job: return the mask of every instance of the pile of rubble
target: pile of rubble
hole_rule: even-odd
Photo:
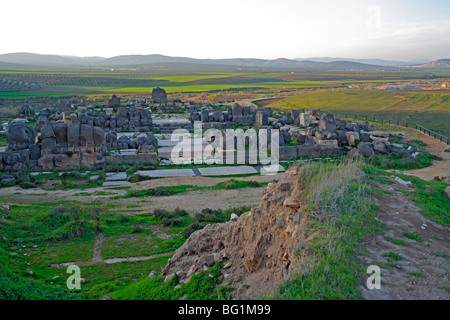
[[[374,150],[384,154],[391,152],[392,148],[389,142],[389,132],[371,131],[367,123],[361,124],[336,120],[332,113],[321,113],[319,109],[307,109],[304,114],[297,110],[291,110],[291,117],[284,117],[279,121],[284,125],[280,129],[280,159],[289,160],[304,157],[339,156],[343,151],[351,157],[361,156],[368,157],[374,156]],[[289,143],[293,137],[300,144],[292,146],[282,146],[286,143]],[[298,126],[289,125],[286,123],[292,123]]]

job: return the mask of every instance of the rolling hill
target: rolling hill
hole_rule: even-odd
[[[393,70],[416,69],[424,70],[431,69],[450,70],[449,58],[415,65],[391,65],[395,62],[387,62],[383,60],[343,59],[333,60],[333,58],[315,58],[320,61],[279,58],[271,60],[267,59],[245,58],[223,59],[198,59],[186,57],[174,57],[157,54],[143,55],[122,55],[109,58],[97,57],[83,57],[41,54],[27,53],[16,53],[0,54],[0,70],[33,70],[42,69],[81,70],[91,68],[97,69],[118,68],[132,68],[140,70],[153,70],[159,66],[165,65],[176,64],[178,68],[185,68],[192,69],[192,66],[198,66],[202,65],[201,69],[223,69],[227,68],[231,69],[242,68],[264,68],[294,70]],[[372,63],[380,63],[380,65]]]

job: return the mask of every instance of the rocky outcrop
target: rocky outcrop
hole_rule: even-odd
[[[286,178],[278,183],[271,182],[264,191],[262,199],[259,205],[237,219],[234,215],[229,222],[220,224],[210,225],[192,234],[182,247],[178,249],[163,270],[162,274],[169,278],[177,274],[187,282],[193,274],[211,266],[216,262],[224,261],[226,273],[233,279],[243,278],[243,281],[234,284],[242,288],[245,284],[251,286],[247,289],[233,291],[244,296],[255,296],[267,293],[275,288],[281,280],[299,268],[306,250],[298,250],[302,248],[307,248],[311,238],[308,234],[307,215],[303,210],[306,206],[302,199],[302,190],[299,184],[302,170],[300,167],[292,167],[286,173]]]

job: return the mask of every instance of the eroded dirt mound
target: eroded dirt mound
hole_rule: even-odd
[[[286,173],[286,178],[278,183],[271,182],[264,191],[260,205],[235,220],[220,224],[210,225],[192,234],[182,247],[177,250],[164,269],[162,274],[170,278],[175,274],[186,281],[196,272],[201,271],[211,266],[216,262],[224,261],[223,278],[223,285],[231,285],[237,289],[232,294],[238,298],[256,297],[269,293],[273,290],[282,279],[298,268],[303,256],[296,254],[298,246],[302,246],[309,241],[306,228],[307,214],[301,211],[307,206],[301,199],[302,192],[299,182],[302,169],[298,167],[292,167]]]

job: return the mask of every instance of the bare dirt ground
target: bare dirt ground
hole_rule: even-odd
[[[205,208],[218,209],[225,209],[243,206],[256,206],[260,201],[264,187],[260,188],[230,189],[232,190],[211,190],[191,191],[175,195],[163,197],[146,197],[115,199],[110,199],[111,196],[122,195],[126,194],[126,190],[119,190],[108,187],[103,187],[81,190],[54,190],[50,191],[39,189],[22,189],[19,187],[2,188],[1,201],[11,203],[19,203],[49,201],[73,200],[88,203],[94,202],[115,204],[117,205],[116,212],[123,214],[147,213],[152,212],[156,209],[162,209],[171,211],[176,208],[180,208],[192,212],[198,212]],[[216,178],[196,176],[192,177],[166,178],[150,180],[131,184],[129,190],[137,190],[154,188],[164,186],[188,185],[197,186],[213,186],[217,184],[231,179],[232,178]],[[275,180],[279,180],[284,177],[284,173],[277,173],[279,174],[267,176],[259,175],[236,178],[233,179],[246,181],[269,182]],[[111,195],[99,196],[94,194],[99,191],[115,193]],[[90,195],[75,195],[82,192],[90,193]]]
[[[411,200],[409,196],[403,194],[400,190],[412,191],[413,188],[396,183],[390,186],[381,186],[386,189],[390,187],[394,188],[393,194],[383,194],[376,197],[375,202],[380,208],[378,219],[386,225],[386,232],[377,236],[364,247],[370,253],[362,258],[363,264],[367,266],[380,264],[381,272],[381,289],[368,290],[365,286],[361,288],[364,299],[376,300],[393,299],[397,300],[404,299],[437,299],[448,300],[450,297],[445,288],[449,286],[450,266],[449,262],[450,248],[450,233],[448,229],[439,224],[433,222],[422,215],[419,208]],[[392,266],[381,265],[389,263],[384,255],[388,254],[390,251],[400,255],[401,259],[397,261],[392,261]],[[385,237],[406,240],[407,246],[392,243]],[[412,240],[404,236],[404,232],[420,235],[421,241]]]
[[[435,177],[444,178],[450,176],[450,153],[444,151],[450,147],[445,143],[431,137],[427,135],[422,134],[418,132],[417,135],[411,134],[408,135],[408,139],[418,139],[422,141],[427,144],[426,149],[431,153],[443,159],[434,161],[432,166],[426,168],[415,170],[408,171],[408,173],[416,176],[424,180],[429,181],[433,180]]]

